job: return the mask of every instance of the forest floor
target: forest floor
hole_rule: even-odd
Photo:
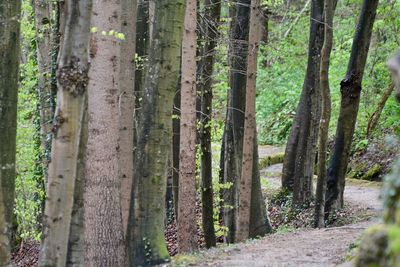
[[[320,229],[305,228],[284,230],[279,230],[275,233],[258,240],[251,240],[244,243],[231,245],[203,251],[193,256],[182,257],[178,256],[176,263],[171,266],[217,266],[242,267],[249,266],[253,267],[272,266],[305,266],[310,267],[317,266],[324,267],[328,266],[351,265],[345,262],[346,257],[350,255],[363,231],[373,224],[379,223],[379,216],[382,210],[379,198],[380,188],[380,183],[368,182],[356,180],[349,180],[346,185],[345,196],[346,206],[357,211],[358,217],[345,226]],[[282,164],[277,164],[262,170],[262,177],[267,180],[268,184],[278,188],[280,184],[280,177]],[[273,147],[260,147],[260,159],[283,150]]]

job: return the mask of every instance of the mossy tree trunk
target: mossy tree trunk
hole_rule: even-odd
[[[320,55],[323,44],[324,36],[324,24],[319,22],[323,21],[323,14],[324,0],[312,0],[311,6],[310,25],[310,32],[307,69],[302,91],[293,124],[286,147],[285,156],[283,165],[282,184],[283,187],[293,191],[293,205],[301,205],[309,203],[312,197],[312,179],[314,172],[316,150],[320,117],[320,81],[319,77],[320,65]]]
[[[350,152],[359,106],[363,75],[367,59],[376,12],[379,0],[364,0],[362,6],[355,34],[351,53],[346,75],[341,84],[341,103],[333,150],[330,159],[327,175],[327,191],[325,207],[325,212],[327,216],[332,209],[342,208],[344,204],[343,197],[345,182],[345,178]]]
[[[77,263],[82,263],[83,257],[83,226],[81,222],[83,211],[83,187],[84,159],[86,139],[86,103],[88,81],[89,33],[90,28],[91,0],[84,1],[72,1],[68,2],[65,27],[65,36],[63,42],[57,74],[58,87],[56,112],[54,120],[51,159],[48,172],[49,178],[44,220],[44,238],[40,252],[39,266],[71,266]]]
[[[85,266],[126,266],[126,252],[121,210],[121,182],[119,174],[119,156],[121,151],[119,141],[120,88],[120,56],[122,39],[119,34],[121,30],[121,0],[111,0],[105,1],[97,0],[94,1],[91,25],[98,30],[92,35],[90,51],[91,61],[91,66],[89,74],[89,101],[88,105],[89,119],[86,174],[85,207],[85,238],[86,242],[85,261]]]
[[[10,248],[11,232],[14,203],[15,180],[16,138],[17,114],[17,98],[19,74],[20,36],[20,25],[21,1],[5,0],[0,2],[0,67],[0,181],[1,185],[0,200],[0,266],[11,266]]]
[[[168,157],[170,153],[172,136],[172,123],[171,118],[175,91],[178,82],[185,7],[185,0],[158,0],[155,4],[154,28],[152,32],[148,69],[145,81],[145,85],[143,94],[142,109],[138,126],[138,136],[135,160],[136,164],[134,180],[138,183],[138,190],[132,190],[132,199],[136,199],[135,207],[131,206],[129,221],[128,242],[129,250],[130,266],[146,266],[164,262],[169,258],[164,236],[165,199],[168,164]]]

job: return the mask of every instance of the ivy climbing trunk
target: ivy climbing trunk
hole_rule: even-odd
[[[201,123],[200,136],[201,158],[201,179],[202,213],[202,223],[206,247],[209,248],[216,245],[216,240],[214,224],[214,212],[212,174],[212,159],[211,136],[212,103],[213,95],[213,78],[214,66],[218,34],[218,27],[220,22],[221,4],[219,0],[204,0],[204,11],[203,27],[205,31],[204,35],[203,62],[201,72],[201,81],[199,85],[202,98],[201,101]]]
[[[174,96],[179,77],[179,72],[185,5],[185,0],[157,0],[155,4],[155,11],[149,56],[149,60],[143,95],[147,96],[142,101],[140,119],[138,125],[138,135],[135,159],[136,163],[134,181],[138,183],[137,190],[132,190],[132,199],[137,200],[136,207],[131,206],[128,231],[128,239],[130,266],[146,266],[165,262],[169,257],[164,237],[165,197],[168,166],[168,156],[171,150],[172,130],[172,124],[171,120]]]
[[[0,186],[1,184],[0,200],[0,266],[11,266],[10,247],[12,222],[14,203],[15,179],[16,141],[17,115],[17,101],[19,76],[20,34],[20,25],[21,1],[5,0],[0,2],[0,105]]]
[[[320,80],[319,76],[320,66],[320,55],[323,44],[324,36],[324,24],[319,22],[323,21],[323,14],[324,0],[312,0],[311,6],[310,27],[310,32],[307,69],[302,91],[291,131],[288,139],[283,166],[282,183],[283,187],[293,191],[293,205],[299,205],[306,204],[311,200],[312,194],[312,179],[314,172],[315,159],[321,110],[320,109]]]
[[[181,108],[180,131],[180,160],[179,179],[178,226],[178,244],[179,252],[183,253],[191,252],[197,249],[197,232],[196,209],[196,126],[196,99],[197,95],[196,76],[196,50],[197,36],[196,32],[197,20],[197,0],[187,0],[184,24],[184,29],[182,44],[181,86]]]
[[[324,210],[326,187],[326,166],[327,148],[329,125],[331,114],[331,100],[329,82],[330,55],[333,47],[333,23],[335,0],[325,0],[324,9],[325,10],[324,17],[324,21],[325,25],[324,30],[324,44],[321,53],[320,78],[321,95],[322,109],[319,132],[318,168],[318,175],[316,191],[314,226],[321,228],[325,226],[324,214]]]
[[[118,162],[119,166],[119,174],[121,182],[121,205],[124,234],[127,230],[129,212],[131,201],[131,188],[133,184],[134,166],[134,127],[135,99],[134,95],[135,85],[135,53],[137,0],[121,0],[121,5],[122,9],[121,18],[122,23],[121,28],[124,38],[121,43],[120,71],[119,114],[119,145],[120,149]]]
[[[82,262],[83,252],[69,251],[70,246],[74,241],[69,236],[74,234],[81,238],[83,234],[83,227],[75,228],[73,217],[78,204],[74,197],[82,198],[83,191],[81,185],[83,177],[84,149],[86,130],[85,122],[88,79],[89,36],[91,8],[91,0],[84,1],[72,1],[68,2],[65,27],[65,33],[57,73],[58,88],[56,112],[54,120],[51,159],[48,173],[49,177],[44,219],[44,237],[41,247],[39,258],[39,266],[67,266],[67,254],[71,255],[69,263]]]
[[[327,173],[327,191],[325,207],[325,212],[327,216],[332,209],[342,208],[344,204],[343,197],[345,182],[345,178],[350,152],[359,106],[363,75],[367,59],[375,17],[379,0],[363,0],[363,2],[356,29],[346,75],[340,84],[341,98],[341,103],[334,144],[333,151],[331,156]]]

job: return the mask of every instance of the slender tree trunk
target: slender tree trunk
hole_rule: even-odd
[[[91,68],[89,74],[89,135],[87,152],[86,183],[86,196],[85,201],[86,209],[85,224],[86,232],[85,236],[86,244],[85,262],[86,266],[122,266],[126,265],[125,247],[121,209],[121,183],[119,175],[119,165],[118,160],[121,149],[119,145],[119,126],[120,98],[119,94],[120,78],[120,52],[122,39],[116,33],[121,32],[121,2],[117,0],[102,1],[96,0],[93,6],[92,27],[97,28],[97,33],[92,35],[91,44]]]
[[[373,113],[368,122],[367,131],[367,138],[369,138],[375,129],[377,125],[381,115],[386,103],[393,91],[395,86],[394,87],[394,83],[391,83],[382,96],[377,106],[377,108],[375,112]]]
[[[11,232],[14,203],[15,179],[16,135],[17,113],[17,98],[19,74],[20,34],[20,26],[21,2],[12,0],[5,0],[0,3],[0,68],[0,181],[1,185],[0,200],[0,229],[2,229],[0,233],[0,266],[11,266],[10,248]]]
[[[54,108],[53,104],[54,102],[52,88],[52,56],[54,37],[52,30],[53,12],[53,5],[49,1],[41,0],[35,0],[34,2],[37,54],[37,62],[39,71],[38,80],[38,88],[37,90],[39,99],[40,119],[41,143],[43,154],[43,166],[45,179],[47,182],[47,170],[50,158],[52,121],[54,114]]]
[[[320,61],[320,54],[323,43],[324,29],[324,25],[319,22],[323,20],[323,0],[312,0],[311,7],[310,32],[307,70],[302,92],[293,124],[286,147],[282,178],[282,186],[293,191],[293,205],[299,205],[306,204],[311,200],[312,194],[312,179],[314,171],[314,167],[320,116],[320,83],[319,79]]]
[[[86,109],[86,101],[88,78],[88,54],[91,5],[91,0],[85,1],[70,1],[67,8],[65,30],[66,34],[60,55],[60,59],[57,73],[58,87],[56,114],[54,119],[51,162],[49,166],[49,177],[44,222],[44,238],[40,252],[39,266],[66,266],[69,240],[73,242],[70,236],[70,229],[74,229],[74,221],[71,222],[72,213],[75,209],[74,196],[81,197],[81,192],[79,187],[82,182],[82,169],[79,165],[83,163],[84,140],[82,138],[85,129],[84,120]],[[79,233],[72,233],[79,236],[83,235],[83,228],[80,228]],[[82,252],[75,257],[83,257]]]
[[[256,130],[255,109],[256,88],[257,66],[257,57],[260,33],[259,22],[260,17],[259,2],[258,0],[251,0],[250,28],[249,33],[249,44],[247,60],[247,77],[246,94],[244,130],[242,164],[239,190],[238,195],[239,200],[237,220],[237,225],[236,242],[241,242],[245,240],[249,237],[249,231],[250,221],[252,182],[254,147],[255,134]]]
[[[139,130],[135,160],[136,164],[134,181],[138,184],[138,190],[132,190],[132,199],[136,199],[133,194],[137,193],[137,207],[131,209],[129,220],[128,235],[130,266],[147,266],[165,262],[169,257],[164,237],[165,195],[168,164],[168,157],[170,153],[172,136],[172,125],[171,120],[174,95],[178,81],[185,6],[185,0],[157,0],[155,4],[154,29],[151,41],[148,70],[143,95],[142,110],[138,126]]]
[[[324,221],[324,210],[326,187],[326,168],[327,146],[329,125],[331,114],[331,100],[329,82],[330,55],[332,50],[333,42],[333,30],[334,4],[335,0],[325,0],[324,11],[324,21],[325,25],[324,34],[324,44],[321,53],[320,80],[322,109],[319,132],[318,168],[318,176],[316,192],[315,217],[315,227],[321,228],[325,226]]]
[[[213,195],[212,172],[212,159],[211,136],[212,105],[213,93],[212,89],[213,81],[213,76],[216,48],[217,45],[218,31],[221,9],[221,4],[219,0],[204,0],[204,6],[205,10],[203,23],[205,31],[204,37],[205,41],[203,51],[204,56],[201,77],[200,89],[202,97],[201,106],[201,126],[200,135],[201,156],[202,206],[202,215],[203,229],[206,245],[209,248],[216,245],[216,239],[214,225],[213,210],[214,206]]]
[[[180,139],[180,132],[181,100],[181,86],[179,81],[174,98],[173,117],[173,126],[172,124],[173,129],[172,152],[172,157],[173,171],[172,176],[173,182],[172,180],[173,191],[174,211],[175,219],[179,218],[178,217],[178,213],[179,191],[179,161]]]
[[[121,29],[125,37],[121,44],[120,70],[119,115],[119,145],[120,149],[118,162],[119,166],[119,174],[121,182],[121,204],[123,225],[124,233],[126,234],[128,222],[129,212],[131,201],[131,189],[133,184],[134,152],[134,126],[135,100],[134,96],[135,76],[135,58],[136,26],[137,0],[122,0],[121,3],[122,10],[121,17],[122,24]]]
[[[187,0],[185,18],[185,27],[182,44],[181,93],[181,111],[180,140],[179,199],[178,206],[179,210],[178,221],[178,246],[180,252],[193,252],[197,247],[197,232],[196,209],[196,113],[196,99],[197,95],[196,86],[196,48],[197,38],[196,34],[197,18],[197,0]]]
[[[364,0],[360,14],[353,43],[352,50],[345,78],[341,81],[341,104],[334,146],[327,173],[327,192],[325,208],[326,215],[334,208],[343,208],[343,196],[345,184],[345,180],[354,130],[358,112],[362,83],[363,75],[366,63],[377,8],[379,0]]]

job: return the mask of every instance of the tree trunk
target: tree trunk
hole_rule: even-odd
[[[86,101],[88,78],[88,52],[91,8],[91,0],[86,1],[74,1],[68,2],[66,17],[64,43],[60,52],[60,59],[57,74],[58,85],[56,114],[54,118],[51,161],[49,167],[49,177],[44,222],[44,238],[40,252],[39,266],[66,266],[67,259],[68,245],[70,238],[70,229],[74,229],[74,223],[71,219],[72,213],[77,204],[74,200],[74,196],[81,195],[77,189],[82,181],[82,170],[80,164],[84,161],[82,151],[85,141],[82,137],[86,128],[84,121],[86,110]],[[80,232],[75,234],[82,237],[84,228],[80,228]],[[76,257],[83,257],[82,250],[80,255],[75,254]],[[83,9],[87,12],[79,12]],[[81,19],[76,20],[77,16]]]
[[[379,0],[364,0],[363,3],[353,43],[352,50],[345,78],[341,81],[341,103],[333,151],[330,161],[327,173],[327,192],[325,208],[326,214],[335,208],[343,208],[343,196],[345,184],[345,179],[352,141],[359,105],[362,84],[362,80],[367,58],[377,8]]]
[[[201,126],[200,135],[201,157],[201,178],[202,184],[201,188],[202,198],[202,214],[203,230],[207,249],[216,245],[216,239],[214,225],[214,220],[213,216],[214,212],[212,174],[212,159],[211,136],[212,103],[213,95],[212,87],[213,83],[213,76],[216,48],[217,44],[219,20],[220,20],[221,6],[220,1],[216,0],[204,0],[204,6],[205,10],[204,15],[203,27],[205,31],[204,37],[205,41],[203,51],[204,56],[201,77],[200,89],[202,97],[201,106]]]
[[[244,130],[243,147],[240,185],[238,189],[238,204],[237,225],[236,242],[241,242],[245,240],[249,237],[250,211],[251,199],[254,148],[254,144],[256,128],[255,111],[256,89],[257,65],[257,57],[260,33],[259,22],[260,12],[259,1],[255,0],[251,0],[251,13],[250,17],[249,44],[247,60],[247,77],[246,94],[245,111]]]
[[[172,178],[174,210],[175,219],[179,218],[178,217],[178,213],[179,191],[179,167],[180,133],[180,129],[181,103],[180,105],[181,99],[181,94],[180,83],[179,81],[174,98],[173,117],[173,126],[172,124],[173,129],[172,152],[172,161],[173,167]]]
[[[168,155],[170,154],[172,135],[171,119],[174,95],[178,81],[185,6],[185,0],[158,0],[155,4],[154,28],[151,40],[151,46],[149,56],[149,65],[144,90],[140,120],[138,125],[139,129],[135,160],[136,164],[134,181],[138,184],[138,190],[132,190],[132,199],[136,199],[134,195],[137,194],[137,207],[131,209],[129,220],[128,235],[130,266],[147,266],[165,262],[169,258],[164,236],[165,197],[168,163]]]
[[[367,131],[367,138],[369,138],[375,129],[377,125],[381,115],[386,103],[393,91],[395,86],[394,87],[394,83],[391,83],[382,96],[377,106],[377,108],[375,112],[373,113],[368,122]]]
[[[334,0],[325,0],[324,11],[325,9],[324,20],[325,25],[324,34],[324,44],[321,53],[320,80],[322,109],[319,132],[318,168],[318,176],[316,192],[315,217],[314,226],[321,228],[325,226],[324,221],[324,210],[326,187],[326,168],[327,146],[329,125],[331,114],[331,100],[329,82],[330,55],[332,50],[333,42],[333,34]]]
[[[86,235],[85,233],[86,245],[85,262],[86,266],[122,266],[126,265],[125,246],[121,210],[121,183],[119,175],[119,154],[121,150],[119,143],[119,122],[118,118],[120,107],[119,87],[120,75],[120,50],[122,41],[118,34],[121,30],[121,5],[119,0],[102,1],[98,0],[94,2],[91,25],[97,29],[97,33],[92,35],[91,44],[91,68],[89,74],[89,136],[87,149],[86,186],[86,195],[85,202],[86,208],[85,221]]]
[[[303,88],[291,131],[286,147],[282,178],[282,186],[293,191],[293,205],[299,205],[306,204],[311,200],[312,194],[312,179],[314,171],[314,164],[316,151],[320,113],[320,83],[319,79],[320,61],[320,54],[323,43],[324,29],[324,25],[319,22],[323,20],[323,0],[312,0],[311,8],[310,32],[308,58],[308,64]]]
[[[182,44],[181,92],[180,154],[179,185],[179,199],[178,206],[179,210],[178,221],[178,246],[180,254],[194,251],[197,247],[197,232],[196,209],[196,113],[196,99],[197,95],[196,88],[196,49],[197,37],[196,33],[197,17],[197,0],[187,0],[185,19],[185,27]]]
[[[126,234],[131,200],[131,189],[133,184],[134,152],[134,126],[135,100],[134,96],[135,76],[135,51],[136,29],[137,0],[121,0],[121,6],[122,10],[121,17],[122,25],[121,30],[125,37],[121,44],[120,70],[119,113],[119,145],[120,149],[118,162],[119,164],[119,174],[121,182],[121,203],[122,215],[124,234]]]
[[[0,180],[1,184],[0,203],[0,225],[1,229],[0,238],[0,266],[11,266],[10,259],[10,248],[11,232],[14,203],[15,180],[16,138],[17,110],[17,98],[19,75],[20,32],[20,24],[19,19],[21,12],[21,1],[5,0],[0,3],[0,34],[1,38],[0,43]]]

